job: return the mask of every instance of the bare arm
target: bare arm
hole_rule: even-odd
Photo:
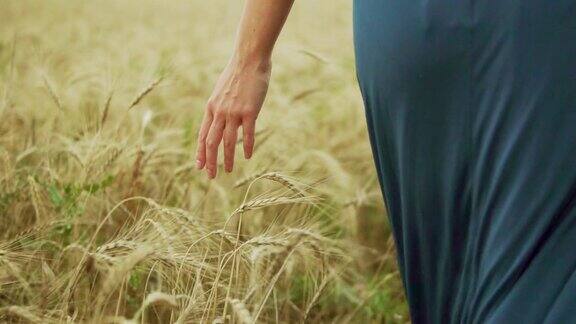
[[[206,168],[209,178],[215,178],[217,171],[217,158],[219,145],[223,140],[224,148],[225,171],[232,172],[238,129],[242,125],[244,153],[245,158],[250,158],[253,152],[255,123],[267,92],[271,69],[271,57],[274,45],[295,0],[247,0],[236,39],[235,49],[231,59],[219,78],[206,107],[198,138],[197,167],[201,169]]]

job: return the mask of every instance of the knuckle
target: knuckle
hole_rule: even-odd
[[[217,143],[216,141],[212,139],[208,139],[206,142],[207,147],[211,149],[215,149],[217,147]]]
[[[226,114],[224,110],[222,109],[216,109],[214,112],[214,116],[216,119],[220,119],[224,118]]]
[[[252,118],[252,119],[256,117],[256,112],[250,109],[251,110],[246,110],[245,115],[247,117]]]
[[[229,117],[233,118],[234,119],[239,119],[245,114],[240,110],[236,109],[232,109],[229,113]]]
[[[244,116],[251,120],[255,119],[257,115],[257,114],[254,110],[250,109],[246,109],[246,112],[245,110]]]
[[[208,110],[212,110],[216,107],[215,102],[216,101],[212,98],[208,99],[206,103],[206,107]]]

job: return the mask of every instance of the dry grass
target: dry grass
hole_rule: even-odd
[[[166,2],[157,0],[127,1],[4,0],[0,12],[0,264],[0,321],[43,323],[193,323],[320,322],[408,322],[407,312],[396,267],[393,247],[370,154],[361,102],[354,79],[349,1],[299,1],[276,52],[272,86],[258,126],[257,148],[251,162],[239,160],[234,174],[222,174],[213,182],[193,169],[196,130],[211,87],[228,57],[241,2],[186,0]]]

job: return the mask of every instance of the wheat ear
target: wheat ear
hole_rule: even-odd
[[[246,306],[243,302],[237,299],[230,299],[229,301],[232,307],[232,309],[238,320],[241,324],[250,324],[254,323],[254,320],[252,316]]]
[[[51,84],[45,76],[43,76],[43,81],[45,88],[46,88],[49,95],[56,105],[60,110],[64,110],[62,103],[62,102],[57,94]]]
[[[160,77],[152,82],[137,95],[131,103],[128,108],[129,110],[140,103],[157,85],[163,81],[163,77]]]

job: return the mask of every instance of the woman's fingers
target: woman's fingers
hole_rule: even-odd
[[[231,117],[227,120],[224,132],[224,140],[223,138],[224,146],[224,164],[226,172],[232,172],[234,162],[235,154],[235,150],[237,139],[237,135],[239,124],[239,118]]]
[[[221,111],[207,108],[204,116],[198,138],[197,159],[196,164],[199,169],[205,168],[208,174],[209,178],[214,178],[217,174],[217,166],[219,146],[222,141],[224,142],[224,167],[226,172],[230,172],[233,170],[236,146],[238,135],[238,128],[242,125],[243,133],[244,156],[248,159],[252,156],[254,147],[254,137],[256,117],[249,115],[238,113],[225,113]]]
[[[206,161],[206,141],[208,134],[209,130],[213,120],[213,116],[212,112],[208,109],[206,109],[201,125],[200,131],[199,131],[197,147],[196,165],[198,169],[204,168]]]
[[[216,114],[209,130],[206,141],[206,167],[208,174],[210,178],[214,178],[217,173],[217,164],[218,148],[222,139],[225,125],[225,119],[220,115]]]
[[[253,152],[254,146],[254,137],[256,117],[249,116],[244,118],[243,119],[242,127],[243,131],[243,143],[244,155],[246,159],[251,158]]]

